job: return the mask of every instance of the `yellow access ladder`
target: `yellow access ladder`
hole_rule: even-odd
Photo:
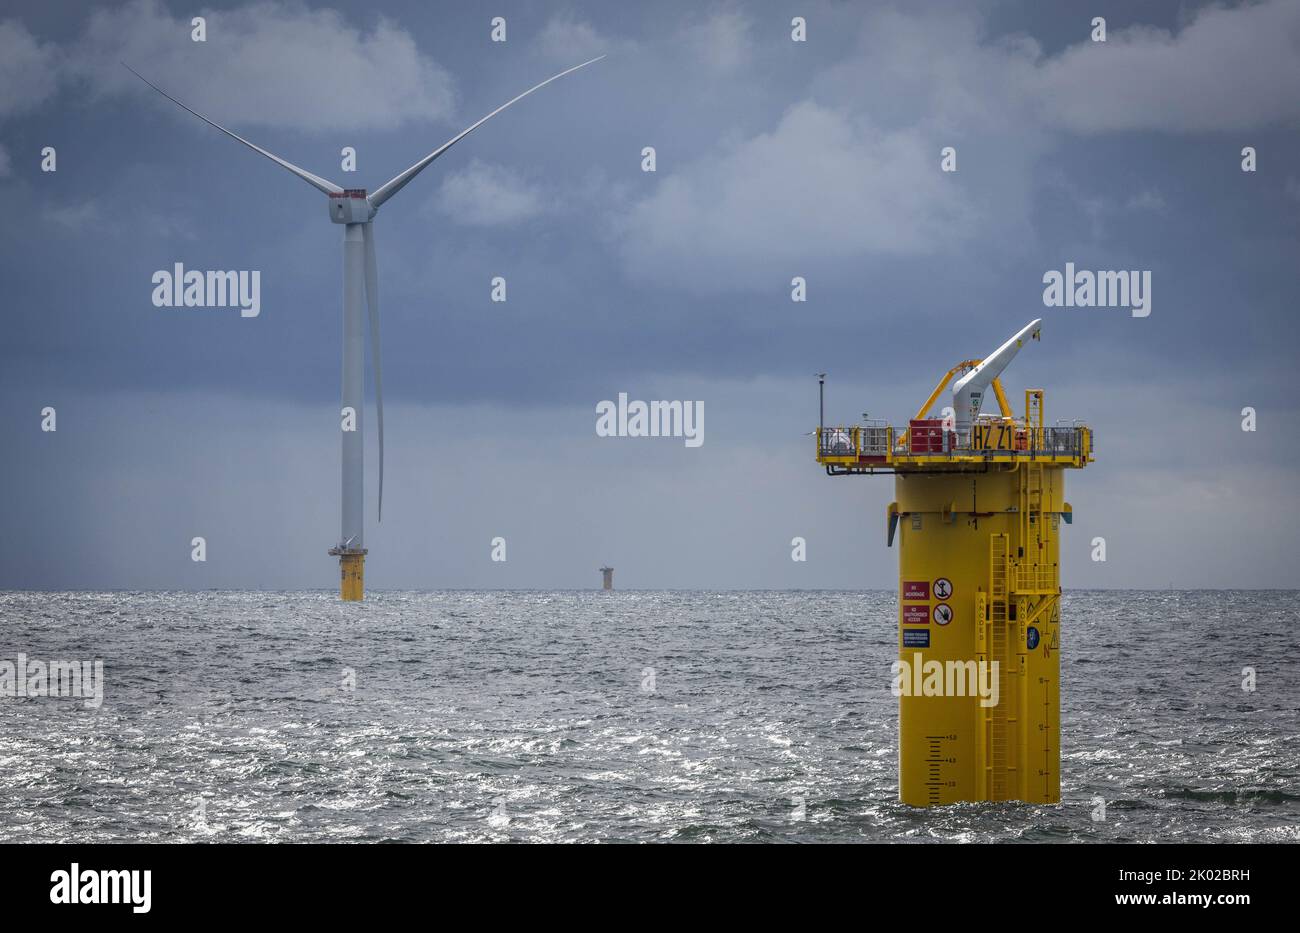
[[[1009,578],[1010,565],[1009,538],[1007,534],[991,534],[989,540],[990,553],[989,606],[989,657],[998,664],[999,697],[1011,696],[1008,691],[1009,651],[1013,644],[1008,628]],[[981,737],[987,747],[982,757],[985,763],[988,794],[990,800],[1008,800],[1015,785],[1014,775],[1016,770],[1014,735],[1016,718],[1007,714],[1008,703],[1001,702],[983,710],[985,721]]]

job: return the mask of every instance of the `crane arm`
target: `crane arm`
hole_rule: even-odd
[[[924,418],[955,375],[964,370],[971,370],[982,364],[983,360],[977,359],[963,361],[950,369],[940,381],[914,417],[918,419]],[[1003,418],[1013,418],[1014,414],[1007,399],[999,378],[993,378],[992,385]],[[899,445],[906,445],[911,428],[904,430],[899,441]]]

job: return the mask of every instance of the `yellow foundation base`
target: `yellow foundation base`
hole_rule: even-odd
[[[364,569],[365,553],[350,553],[340,555],[339,560],[341,576],[340,592],[341,598],[345,601],[360,601],[364,599]]]
[[[1021,801],[1052,804],[1060,800],[1059,541],[1061,515],[1071,512],[1064,500],[1064,469],[1057,465],[1036,463],[979,473],[899,474],[896,478],[897,501],[890,510],[898,521],[900,548],[899,659],[910,677],[900,699],[900,799],[913,806],[943,805],[963,801]],[[981,676],[981,684],[995,689],[997,703],[986,707],[963,674]]]

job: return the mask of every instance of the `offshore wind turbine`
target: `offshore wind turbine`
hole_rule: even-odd
[[[126,68],[161,95],[218,130],[288,170],[327,196],[329,220],[344,226],[343,295],[342,407],[353,412],[354,430],[342,430],[341,540],[328,553],[339,558],[341,576],[340,593],[343,600],[361,600],[364,596],[364,471],[362,416],[364,405],[364,351],[365,331],[362,304],[367,305],[377,417],[379,462],[378,515],[382,519],[384,446],[382,384],[379,329],[378,284],[373,223],[379,208],[433,161],[489,119],[545,85],[606,57],[602,55],[559,73],[530,88],[494,110],[369,194],[365,189],[345,189],[303,169],[258,146],[195,111],[153,84],[123,63]]]

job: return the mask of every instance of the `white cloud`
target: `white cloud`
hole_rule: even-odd
[[[83,201],[51,205],[41,208],[40,217],[46,223],[71,233],[116,236],[128,234],[139,242],[150,239],[171,243],[181,240],[192,241],[199,239],[192,225],[183,218],[140,205],[123,209],[106,210],[103,201],[98,198],[91,198]]]
[[[623,212],[616,226],[629,272],[640,279],[656,278],[703,290],[770,289],[775,269],[787,278],[854,259],[952,253],[978,236],[989,242],[1022,242],[1031,236],[1030,167],[1047,145],[1044,131],[1019,119],[1029,105],[1019,85],[1038,53],[1036,44],[1022,40],[983,44],[979,19],[973,11],[911,12],[883,9],[860,19],[856,48],[813,73],[775,126],[739,137],[728,126],[714,150],[679,163],[678,150],[659,149],[659,175],[651,193]],[[950,144],[958,148],[958,174],[941,172],[941,150]],[[752,65],[743,70],[761,82]]]
[[[1136,211],[1163,212],[1167,206],[1166,202],[1160,192],[1150,189],[1145,189],[1138,193],[1128,198],[1124,205],[1124,209],[1128,211]]]
[[[588,22],[576,19],[570,12],[551,17],[537,37],[537,44],[545,58],[558,63],[575,64],[615,50],[619,48],[626,49],[633,44],[625,41],[614,41],[602,35]]]
[[[659,174],[650,193],[620,213],[616,226],[630,274],[708,289],[769,288],[773,270],[855,258],[948,252],[954,256],[978,235],[982,243],[1027,246],[1032,242],[1035,187],[1043,157],[1073,132],[1233,130],[1300,120],[1300,0],[1273,0],[1264,4],[1202,8],[1177,34],[1148,27],[1112,30],[1106,44],[1082,40],[1056,56],[1046,56],[1037,41],[1022,35],[992,36],[974,8],[883,8],[865,15],[854,50],[814,72],[778,124],[735,141],[728,126],[702,154],[659,149]],[[737,14],[718,14],[685,44],[693,60],[710,47],[706,33],[746,37],[748,30]],[[1164,210],[1159,192],[1144,191],[1123,202],[1111,196],[1091,208],[1091,215]],[[939,173],[939,150],[950,144],[958,150],[958,174]],[[714,54],[717,62],[746,62],[743,44],[731,55]],[[742,70],[761,82],[751,58]]]
[[[1043,132],[1036,119],[1026,120],[1035,63],[1042,57],[1039,43],[1025,36],[989,38],[984,24],[974,9],[912,11],[886,9],[864,17],[856,48],[842,59],[831,63],[812,80],[812,94],[818,98],[869,112],[883,126],[927,125],[960,139],[975,131],[989,133],[994,139],[1013,135],[1015,144],[1033,143]]]
[[[41,214],[46,221],[74,232],[87,232],[93,229],[102,228],[104,218],[97,201],[92,199],[80,203],[47,208]]]
[[[2,146],[0,146],[0,178],[8,177],[11,173],[11,161],[7,150]]]
[[[750,61],[753,49],[750,35],[752,24],[748,17],[736,10],[715,11],[702,21],[686,27],[681,32],[681,41],[697,59],[720,71],[729,71],[742,67]]]
[[[805,102],[789,110],[774,129],[695,161],[662,179],[654,193],[632,207],[621,223],[625,255],[633,274],[720,288],[770,287],[771,269],[785,270],[801,260],[836,261],[868,252],[891,255],[930,252],[944,243],[971,235],[972,210],[960,186],[939,170],[939,147],[918,131],[885,132],[845,113]]]
[[[86,81],[95,95],[149,90],[119,64],[125,62],[191,107],[220,122],[313,130],[389,128],[408,120],[440,120],[450,115],[453,101],[450,78],[440,66],[419,52],[411,35],[384,18],[369,32],[352,27],[340,13],[269,0],[228,10],[206,10],[207,42],[190,42],[190,12],[175,18],[156,0],[135,0],[123,6],[94,12],[74,50],[72,72]]]
[[[435,200],[438,209],[460,223],[473,226],[495,226],[522,222],[543,213],[545,205],[541,192],[512,170],[473,159],[465,169],[449,174],[443,181]]]
[[[1090,231],[1094,240],[1101,241],[1110,236],[1113,224],[1130,222],[1134,214],[1161,214],[1168,208],[1161,192],[1151,189],[1145,189],[1124,198],[1108,193],[1084,193],[1069,184],[1063,186],[1067,195],[1074,199],[1083,217],[1088,218]]]
[[[1034,78],[1034,92],[1041,102],[1043,119],[1082,133],[1153,130],[1179,132],[1234,131],[1300,121],[1300,0],[1275,0],[1264,3],[1205,7],[1178,33],[1142,25],[1110,32],[1105,44],[1084,40],[1044,63]]]
[[[0,22],[0,118],[28,112],[36,108],[55,92],[58,86],[60,57],[54,44],[40,44],[21,23],[12,20]]]

